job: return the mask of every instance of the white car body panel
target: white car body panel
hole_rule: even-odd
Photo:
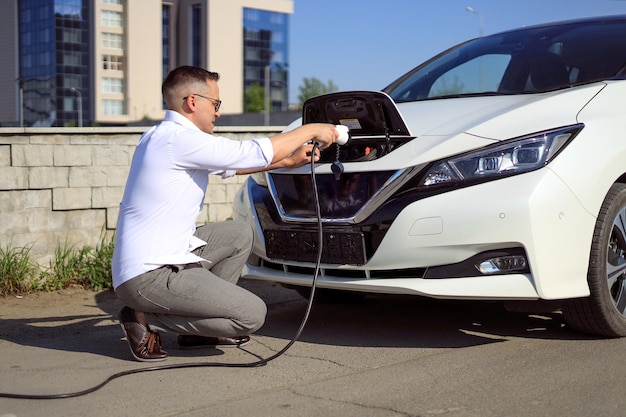
[[[500,180],[510,182],[508,187],[492,182],[462,189],[421,200],[405,208],[395,220],[373,257],[364,266],[339,268],[371,270],[395,268],[399,269],[430,266],[459,262],[477,253],[506,246],[507,243],[521,243],[527,251],[533,270],[534,280],[525,275],[514,275],[467,278],[454,278],[433,280],[412,278],[358,280],[320,277],[318,285],[322,288],[349,288],[364,290],[371,286],[374,292],[397,287],[396,292],[408,291],[435,297],[442,297],[446,294],[456,298],[513,299],[552,299],[584,296],[589,294],[585,273],[590,253],[586,244],[592,232],[595,218],[589,214],[566,186],[548,169]],[[248,267],[244,272],[244,277],[271,280],[288,284],[310,284],[312,276],[296,274],[268,272],[265,278],[258,268]],[[265,249],[262,232],[253,217],[237,216],[247,220],[256,230],[255,253],[264,254]],[[238,200],[245,207],[249,197],[242,193]],[[423,221],[429,225],[425,233],[422,227]],[[530,213],[545,213],[537,218]]]
[[[423,101],[397,104],[412,134],[419,137],[428,136],[452,136],[463,132],[476,136],[496,140],[508,139],[534,132],[575,123],[578,111],[605,86],[602,82],[592,85],[579,87],[573,90],[561,90],[539,94],[484,97],[473,97]]]
[[[500,300],[536,300],[538,297],[528,276],[523,274],[512,274],[508,275],[496,275],[485,277],[454,278],[454,286],[447,280],[418,280],[410,281],[406,279],[381,279],[359,280],[340,278],[334,278],[330,279],[322,275],[318,277],[316,287],[321,288],[336,289],[389,294],[411,294],[439,298],[451,299]],[[279,271],[269,271],[254,266],[246,265],[243,272],[243,278],[265,280],[290,285],[311,285],[312,280],[310,276],[304,278],[295,274],[284,273]]]
[[[322,264],[317,287],[380,293],[417,294],[431,297],[497,300],[559,300],[590,296],[587,274],[590,260],[590,247],[600,208],[611,186],[626,176],[626,111],[623,104],[626,93],[626,80],[608,80],[538,93],[429,99],[397,103],[396,107],[413,139],[398,149],[372,160],[343,163],[344,173],[369,172],[425,168],[429,164],[504,141],[538,134],[542,132],[580,124],[584,128],[546,166],[532,171],[448,190],[421,198],[405,206],[393,220],[374,252],[363,265]],[[270,259],[267,255],[262,226],[253,202],[255,183],[250,180],[237,194],[234,207],[235,217],[251,225],[255,232],[254,257],[281,266],[270,268],[251,261],[244,269],[243,277],[300,286],[311,286],[311,274],[295,272],[288,267],[313,268],[313,263]],[[390,278],[372,277],[374,271],[405,270],[460,264],[479,253],[523,247],[531,272],[479,276],[462,276]],[[330,270],[363,271],[364,278],[348,278],[330,274]],[[327,162],[315,165],[315,174],[331,174],[331,164]],[[309,173],[310,166],[277,172]],[[285,130],[290,130],[303,123],[299,118]]]
[[[563,158],[557,158],[550,164],[550,168],[569,186],[585,207],[591,214],[597,215],[603,199],[611,185],[624,174],[623,167],[626,160],[626,110],[622,104],[626,95],[626,83],[622,81],[607,82],[606,87],[586,106],[578,113],[578,121],[586,125],[577,139],[563,151]]]
[[[407,207],[395,220],[377,251],[365,265],[354,269],[377,269],[425,267],[459,262],[479,252],[502,247],[504,242],[521,244],[527,251],[534,279],[523,278],[533,286],[533,293],[510,284],[510,276],[498,280],[491,277],[473,278],[466,289],[458,278],[442,279],[435,285],[430,280],[412,279],[376,280],[341,280],[342,284],[361,288],[398,286],[423,295],[479,298],[528,299],[532,297],[546,299],[581,297],[589,294],[585,273],[589,258],[588,242],[592,233],[596,214],[603,195],[619,174],[618,163],[606,166],[607,172],[594,173],[593,179],[585,180],[586,170],[559,161],[583,160],[587,158],[606,158],[603,152],[597,152],[598,141],[585,140],[595,125],[592,119],[573,144],[565,149],[564,153],[579,152],[581,157],[557,158],[545,169],[449,192],[421,200]],[[472,112],[466,112],[467,100],[456,99],[414,103],[398,106],[411,122],[410,127],[425,126],[428,132],[409,143],[411,152],[395,152],[368,163],[368,169],[374,171],[392,166],[409,167],[491,144],[497,139],[505,139],[587,120],[577,115],[605,85],[596,85],[532,96],[490,97],[473,99]],[[603,91],[600,97],[609,92],[607,101],[626,93],[626,83],[616,83]],[[282,274],[279,281],[284,283],[309,282],[311,277]],[[443,102],[452,121],[444,126],[435,116]],[[530,118],[526,113],[534,110],[538,104],[544,113],[549,109],[558,109],[545,118]],[[615,159],[626,158],[626,146],[606,143],[616,149]],[[326,281],[321,277],[319,287],[337,288],[337,280]],[[330,173],[329,164],[316,166],[317,173]],[[345,163],[346,172],[363,167],[356,163]],[[257,240],[255,253],[264,253],[264,242]],[[263,278],[253,269],[248,269],[244,276]],[[600,132],[604,141],[616,141],[609,134]],[[513,123],[520,120],[533,120],[533,125]],[[581,116],[593,116],[594,105]],[[454,133],[462,129],[469,131],[447,136],[443,132]],[[249,218],[249,223],[258,229],[258,223]],[[238,209],[239,217],[244,217],[245,209]],[[257,237],[262,238],[262,232],[257,229]],[[605,131],[611,128],[599,123]],[[588,161],[593,167],[601,164]],[[401,248],[393,242],[402,242]]]

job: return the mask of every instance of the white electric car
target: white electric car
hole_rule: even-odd
[[[323,246],[317,289],[323,294],[387,293],[417,295],[440,298],[552,302],[562,308],[564,321],[576,330],[615,338],[626,334],[626,16],[612,16],[527,27],[475,39],[447,50],[404,75],[383,90],[338,92],[313,98],[304,103],[302,118],[289,127],[314,121],[349,126],[350,142],[324,150],[312,177],[310,165],[290,170],[278,170],[251,176],[235,197],[235,218],[247,221],[255,231],[254,252],[244,270],[244,278],[275,281],[305,294],[310,288],[318,254],[318,205],[321,219]]]

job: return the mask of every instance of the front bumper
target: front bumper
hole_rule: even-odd
[[[567,186],[548,168],[528,173],[455,190],[418,200],[404,207],[390,225],[376,249],[363,265],[323,265],[317,285],[321,288],[396,294],[416,294],[440,298],[482,299],[495,300],[562,299],[589,295],[586,276],[591,238],[596,219],[585,210]],[[248,222],[256,232],[252,258],[242,274],[246,278],[266,280],[292,285],[311,286],[314,264],[269,259],[265,252],[263,232],[255,207],[259,202],[252,191],[256,184],[251,183],[241,188],[235,202],[235,217]],[[519,248],[526,253],[530,273],[483,276],[478,272],[464,276],[424,278],[424,273],[430,269],[460,263],[478,254],[510,248]]]

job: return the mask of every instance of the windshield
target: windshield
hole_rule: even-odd
[[[384,90],[397,102],[402,102],[472,95],[493,95],[543,92],[613,78],[622,78],[622,71],[626,61],[626,20],[604,20],[589,22],[578,22],[516,30],[481,38],[462,44],[443,53],[405,75]]]

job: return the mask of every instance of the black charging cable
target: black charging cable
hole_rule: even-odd
[[[295,335],[286,346],[272,356],[252,362],[244,363],[197,362],[154,366],[124,371],[112,374],[99,384],[85,390],[67,393],[43,395],[31,394],[0,393],[0,398],[6,398],[36,400],[44,400],[70,398],[83,396],[98,390],[114,380],[125,376],[149,372],[176,369],[208,367],[235,368],[250,368],[261,367],[283,355],[300,337],[309,318],[313,303],[315,290],[320,268],[323,245],[323,237],[321,213],[315,173],[315,156],[316,152],[319,148],[319,144],[314,142],[311,158],[311,175],[318,227],[318,249],[316,265],[313,277],[312,284],[307,307],[302,321],[298,330]]]

